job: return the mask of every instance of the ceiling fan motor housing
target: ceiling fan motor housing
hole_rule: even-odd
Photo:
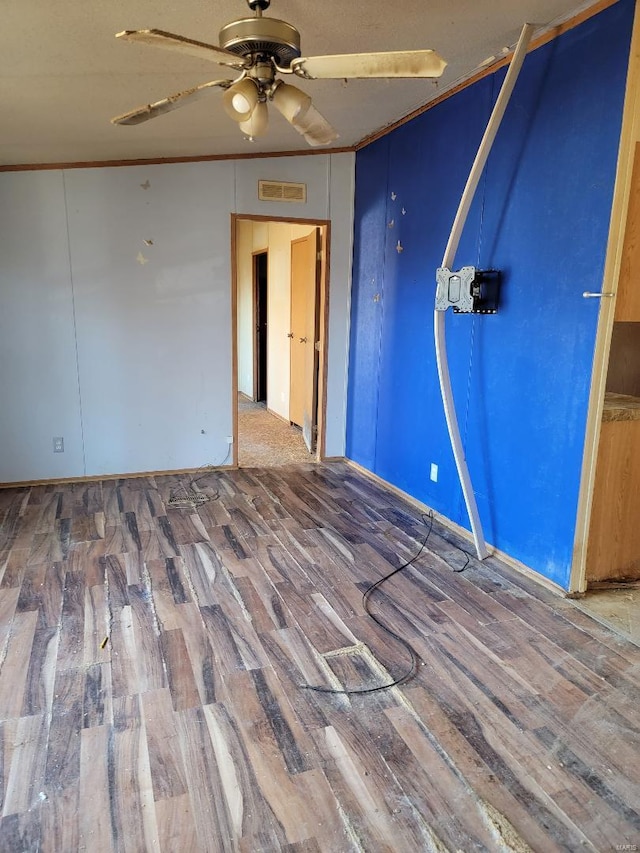
[[[223,27],[220,32],[219,41],[221,47],[240,56],[248,56],[254,54],[265,54],[274,58],[280,67],[289,67],[291,61],[301,55],[300,46],[300,35],[297,29],[288,23],[274,18],[264,17],[252,17],[233,21]]]

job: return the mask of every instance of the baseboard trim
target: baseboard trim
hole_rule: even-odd
[[[266,411],[270,414],[283,422],[288,425],[291,425],[292,422],[287,418],[276,412],[267,406]]]
[[[347,457],[344,461],[353,469],[383,488],[402,498],[422,511],[430,512],[439,523],[473,545],[473,537],[470,531],[454,522],[431,507],[423,503],[408,493],[390,483]],[[568,592],[564,588],[494,546],[487,543],[490,555],[498,558],[511,568],[531,580],[555,594],[567,598]]]
[[[91,475],[66,478],[57,478],[0,483],[0,489],[25,488],[29,487],[76,483],[84,483],[104,481],[135,479],[159,476],[185,475],[202,473],[203,468],[208,466],[201,466],[197,468],[164,470],[141,472],[132,472],[117,474]],[[225,470],[234,469],[239,466],[228,464],[230,465],[211,466],[211,470]]]

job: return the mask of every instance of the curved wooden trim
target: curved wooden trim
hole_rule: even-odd
[[[329,219],[321,232],[322,247],[321,252],[321,272],[320,315],[319,319],[321,347],[318,383],[318,401],[319,405],[317,417],[318,434],[317,449],[317,455],[320,462],[327,461],[326,450],[326,422],[328,366],[329,328],[330,285],[331,223]]]
[[[232,414],[232,433],[233,439],[232,458],[233,466],[238,468],[238,363],[237,302],[237,278],[238,274],[237,263],[237,221],[239,217],[232,213],[230,222],[231,280],[231,316],[232,368],[231,406]]]

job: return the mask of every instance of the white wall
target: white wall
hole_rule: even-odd
[[[83,450],[73,316],[73,290],[71,281],[62,171],[3,173],[0,180],[0,482],[84,475]],[[64,436],[65,453],[53,454],[53,436]]]
[[[325,432],[325,446],[326,456],[344,456],[345,448],[350,314],[351,279],[353,242],[354,198],[354,171],[355,159],[352,154],[332,155],[329,172],[328,193],[329,203],[327,217],[331,222],[331,240],[328,339],[327,401]]]
[[[267,250],[269,239],[267,222],[248,220],[238,220],[236,240],[237,284],[237,336],[238,358],[238,390],[247,396],[253,397],[254,344],[253,287],[253,253]]]
[[[233,433],[229,407],[231,392],[230,222],[228,212],[233,203],[233,163],[224,162],[110,169],[70,170],[65,176],[77,329],[77,340],[87,473],[97,474],[170,469],[223,463],[229,449],[225,438]]]
[[[327,455],[343,455],[353,195],[353,154],[95,169],[0,173],[0,452],[0,482],[193,467],[224,461],[232,428],[231,347],[230,213],[283,216],[282,204],[257,201],[257,178],[303,181],[308,185],[306,204],[296,206],[297,216],[332,220],[331,287],[327,429]],[[52,454],[52,436],[65,436],[65,454]]]

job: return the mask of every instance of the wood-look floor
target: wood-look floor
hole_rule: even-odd
[[[384,683],[409,665],[407,652],[362,615],[361,594],[368,585],[416,553],[426,531],[416,510],[341,464],[212,473],[199,486],[219,489],[219,498],[189,512],[166,508],[175,477],[6,490],[0,493],[0,770],[2,851],[332,851],[615,850],[617,845],[640,845],[640,660],[637,647],[627,643],[564,600],[518,576],[493,558],[455,574],[465,559],[436,524],[424,555],[383,587],[371,602],[396,632],[408,638],[422,659],[417,676],[404,687],[363,696],[325,695],[302,688],[303,684],[362,688]]]

